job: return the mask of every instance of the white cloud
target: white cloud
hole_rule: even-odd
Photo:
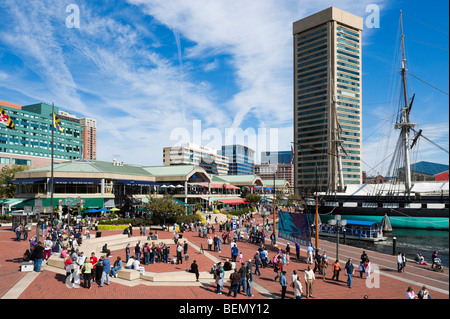
[[[177,0],[163,1],[129,0],[135,14],[140,9],[154,20],[136,19],[127,13],[95,9],[90,2],[76,2],[80,7],[81,29],[66,29],[65,24],[65,5],[49,0],[20,2],[8,1],[3,4],[13,22],[6,31],[0,32],[0,40],[9,46],[24,63],[29,72],[40,79],[38,83],[23,78],[23,74],[5,74],[12,79],[3,85],[40,101],[54,101],[63,108],[98,120],[98,141],[99,159],[109,160],[116,155],[121,155],[123,161],[133,163],[158,164],[162,162],[162,147],[174,144],[169,138],[172,129],[183,127],[190,129],[195,118],[201,120],[204,129],[216,128],[222,131],[229,127],[238,127],[251,116],[255,117],[254,127],[279,128],[280,148],[289,149],[292,136],[292,23],[308,15],[333,5],[334,1],[233,1]],[[199,71],[222,76],[222,71],[231,76],[236,92],[222,100],[224,88],[212,81],[198,77]],[[336,6],[363,16],[369,0],[356,3],[350,0],[337,2]],[[148,25],[154,28],[166,26],[176,51],[163,52],[169,38],[160,38]]]

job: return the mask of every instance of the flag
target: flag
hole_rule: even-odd
[[[53,127],[58,129],[62,134],[63,132],[63,130],[61,126],[61,122],[59,118],[53,113],[54,118],[53,121],[53,125],[54,123]]]
[[[8,115],[5,110],[3,110],[0,106],[0,123],[4,124],[8,128],[13,130],[15,129],[15,125],[14,123]]]

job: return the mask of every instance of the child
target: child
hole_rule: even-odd
[[[365,272],[364,265],[363,261],[360,261],[360,263],[358,267],[358,271],[360,272],[360,278],[363,278],[363,273]]]
[[[239,252],[239,262],[242,263],[243,261],[243,256],[242,252]]]

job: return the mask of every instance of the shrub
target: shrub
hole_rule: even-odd
[[[104,231],[111,230],[123,230],[128,227],[128,223],[127,225],[100,225],[99,223],[98,228],[98,230],[106,230]]]
[[[194,223],[200,221],[201,221],[201,217],[197,215],[193,214],[194,215],[183,215],[174,217],[174,221],[178,224],[185,223]]]

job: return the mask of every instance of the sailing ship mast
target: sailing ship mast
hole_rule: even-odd
[[[405,193],[409,194],[412,186],[411,181],[410,156],[409,150],[410,150],[409,142],[410,130],[417,125],[409,122],[409,116],[412,105],[412,101],[408,103],[407,91],[406,86],[406,59],[404,38],[402,16],[402,11],[400,11],[401,36],[402,50],[402,61],[401,68],[400,72],[402,77],[402,85],[404,101],[403,100],[404,105],[401,109],[400,118],[399,116],[400,121],[395,124],[395,129],[401,129],[400,135],[402,142],[404,166],[405,189]]]

